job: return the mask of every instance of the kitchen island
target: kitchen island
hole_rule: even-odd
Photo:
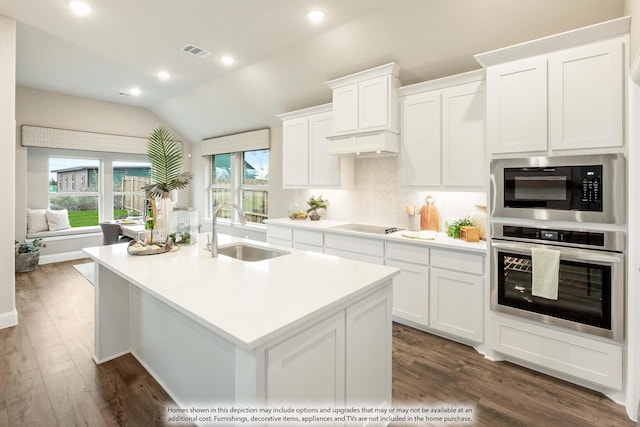
[[[257,262],[244,261],[223,255],[213,259],[202,242],[207,240],[202,234],[197,245],[181,247],[180,251],[148,256],[129,256],[126,243],[83,249],[95,262],[95,337],[94,360],[99,364],[131,352],[181,407],[218,404],[266,406],[282,402],[341,406],[362,403],[374,407],[391,406],[391,279],[400,272],[396,269],[221,235],[218,240],[221,248],[239,242],[261,247],[287,251],[285,255]]]

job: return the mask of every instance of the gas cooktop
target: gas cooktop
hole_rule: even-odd
[[[383,235],[392,233],[397,231],[401,231],[402,228],[371,225],[361,224],[344,224],[346,225],[341,225],[329,227],[329,228],[336,229],[361,232],[366,233]]]

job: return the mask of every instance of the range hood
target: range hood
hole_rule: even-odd
[[[399,151],[399,135],[394,132],[383,130],[346,136],[342,135],[327,136],[329,141],[327,154],[331,155],[344,156],[390,156],[397,155]]]

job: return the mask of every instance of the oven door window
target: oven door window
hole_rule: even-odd
[[[507,168],[504,172],[504,206],[511,208],[533,208],[571,210],[572,184],[571,170],[567,167],[557,167],[555,168]]]
[[[610,330],[611,326],[611,266],[581,263],[560,260],[558,297],[557,301],[532,295],[532,271],[531,256],[498,251],[498,304],[580,323]]]

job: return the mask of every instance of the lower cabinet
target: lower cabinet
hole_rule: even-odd
[[[324,233],[319,231],[303,230],[297,229],[293,229],[293,248],[321,253],[325,252],[324,251]]]
[[[606,389],[619,391],[623,389],[623,346],[595,338],[590,338],[548,327],[514,319],[509,316],[494,314],[491,317],[491,347],[497,352],[553,371],[562,378],[567,379],[575,378],[605,387]]]
[[[460,337],[472,341],[483,342],[483,277],[471,274],[432,267],[430,272],[429,315],[429,324],[430,328]]]
[[[392,387],[392,357],[391,286],[387,286],[322,321],[270,347],[265,350],[266,378],[266,404],[314,403],[338,406],[364,404],[374,407],[390,407]],[[295,401],[290,400],[295,395]]]
[[[267,243],[272,244],[289,247],[292,247],[293,237],[293,231],[291,227],[278,226],[269,224],[267,228],[267,235],[266,237]]]
[[[384,241],[380,239],[347,235],[339,233],[335,233],[325,232],[324,239],[324,250],[326,254],[337,256],[349,259],[383,265],[384,263]]]
[[[427,327],[429,326],[429,268],[424,266],[391,259],[386,259],[386,265],[400,269],[402,273],[394,278],[393,295],[393,313],[394,319],[402,323],[406,321]]]
[[[341,312],[280,343],[268,349],[266,353],[267,365],[267,374],[266,395],[268,404],[286,403],[291,400],[291,396],[295,396],[299,403],[312,402],[322,402],[328,404],[342,405],[345,398],[345,313]]]

